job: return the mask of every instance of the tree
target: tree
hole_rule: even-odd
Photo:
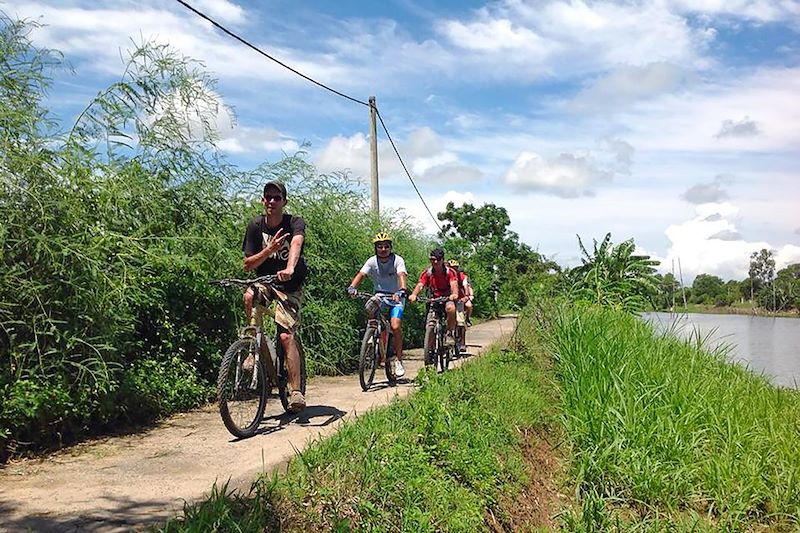
[[[750,257],[749,275],[751,300],[753,300],[756,292],[766,285],[773,281],[775,273],[775,267],[774,252],[771,250],[763,249],[758,252],[753,252]]]
[[[695,303],[713,305],[717,305],[719,301],[723,299],[727,293],[723,280],[716,276],[708,274],[700,274],[695,279],[692,286],[693,291],[692,300]]]
[[[573,298],[591,301],[597,304],[618,307],[629,312],[639,312],[649,304],[656,307],[654,299],[658,293],[659,281],[655,273],[655,268],[659,263],[648,256],[635,253],[636,247],[632,238],[614,246],[611,241],[611,236],[609,232],[600,244],[594,239],[592,253],[589,253],[578,235],[578,240],[582,256],[582,265],[571,270],[567,277],[570,292]]]
[[[785,310],[791,308],[800,309],[800,263],[796,263],[788,266],[778,272],[772,284],[772,290],[763,290],[758,293],[758,303],[762,306],[773,311]]]
[[[549,260],[520,241],[518,235],[509,229],[510,219],[505,208],[490,204],[485,204],[477,208],[470,203],[457,207],[451,201],[438,216],[439,220],[445,221],[440,236],[449,256],[459,260],[472,279],[476,294],[476,310],[491,315],[503,308],[518,309],[527,304],[529,291],[546,291],[551,284],[552,273],[560,270],[556,263]]]

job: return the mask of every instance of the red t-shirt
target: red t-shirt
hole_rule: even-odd
[[[452,268],[446,268],[444,272],[434,272],[432,267],[423,271],[418,281],[428,288],[434,298],[439,297],[448,296],[451,294],[450,281],[458,281],[457,275]]]
[[[459,271],[457,274],[458,287],[459,291],[459,299],[465,298],[466,294],[466,281],[467,277],[465,272]]]

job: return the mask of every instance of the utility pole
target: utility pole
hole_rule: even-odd
[[[379,203],[378,159],[377,138],[376,115],[376,100],[375,96],[369,96],[369,103],[370,131],[370,156],[371,178],[371,206],[373,211],[376,215],[380,215]]]
[[[681,264],[680,257],[678,257],[678,266],[679,270],[680,282],[682,289],[683,302],[684,306],[684,311],[687,311],[687,303],[686,299],[684,283],[683,281]]]

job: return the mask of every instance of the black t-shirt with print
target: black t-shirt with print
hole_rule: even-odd
[[[305,235],[305,223],[302,217],[284,214],[280,224],[274,227],[267,226],[266,215],[260,215],[254,218],[248,225],[243,243],[243,251],[246,258],[258,253],[270,244],[272,237],[282,228],[284,234],[289,233],[281,248],[265,260],[256,270],[258,276],[276,273],[286,268],[288,260],[290,246],[292,238],[296,235]],[[292,292],[301,288],[307,274],[307,270],[302,248],[293,276],[288,282],[276,283],[276,287],[285,291]]]

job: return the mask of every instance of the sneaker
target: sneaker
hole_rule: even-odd
[[[255,355],[251,352],[244,360],[242,363],[242,369],[247,372],[251,372],[254,368],[255,364]]]
[[[450,347],[455,346],[455,339],[452,333],[447,333],[445,342],[446,346]]]
[[[403,366],[402,362],[398,359],[396,360],[395,361],[395,366],[394,368],[395,372],[395,376],[399,378],[400,377],[404,376],[405,372],[404,366]]]
[[[466,321],[466,325],[467,327],[471,327],[472,326],[471,319],[468,318]]]
[[[289,400],[288,409],[290,412],[297,413],[305,409],[306,405],[306,401],[302,392],[298,390],[295,390],[291,392]]]

